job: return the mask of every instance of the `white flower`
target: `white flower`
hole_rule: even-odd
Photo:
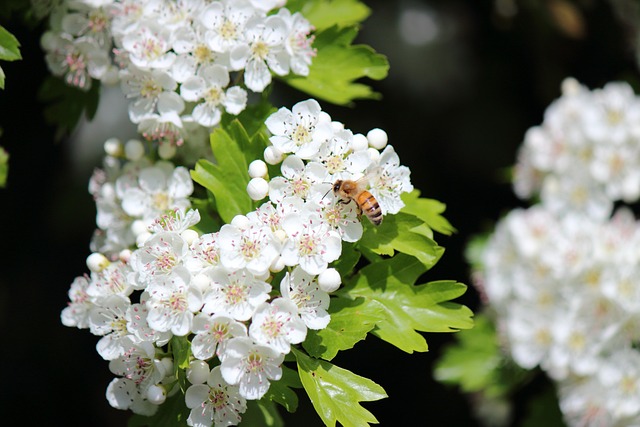
[[[272,202],[279,204],[287,197],[294,196],[303,199],[307,199],[315,193],[320,194],[326,194],[327,190],[330,188],[326,179],[328,174],[326,169],[322,164],[315,162],[309,162],[305,164],[302,159],[295,155],[290,155],[283,162],[281,168],[282,176],[274,177],[269,184],[269,197]]]
[[[278,381],[282,375],[281,365],[284,359],[284,354],[278,352],[271,347],[257,344],[247,337],[238,337],[229,341],[225,352],[221,356],[220,370],[223,378],[228,384],[238,385],[240,395],[249,400],[257,400],[263,397],[269,388],[271,380]]]
[[[133,123],[138,123],[148,115],[154,113],[159,100],[163,97],[175,97],[177,94],[173,92],[177,87],[176,81],[164,70],[144,70],[134,67],[125,69],[120,72],[120,78],[122,90],[127,98],[133,99],[129,106],[129,117]]]
[[[125,189],[122,195],[122,205],[124,210],[128,215],[145,219],[152,220],[169,210],[177,208],[186,209],[190,207],[189,197],[193,191],[193,184],[188,171],[185,167],[174,167],[170,162],[159,161],[154,166],[142,169],[139,174],[137,181],[138,186]]]
[[[113,262],[99,272],[92,272],[91,279],[87,292],[90,296],[98,300],[111,295],[120,295],[126,297],[130,295],[134,289],[133,284],[129,283],[128,279],[131,269],[129,265],[121,262]]]
[[[224,67],[219,65],[208,65],[200,68],[195,76],[186,79],[180,89],[181,96],[187,101],[196,102],[201,101],[194,108],[192,115],[195,121],[203,126],[208,127],[214,126],[218,124],[221,118],[222,113],[221,108],[232,114],[239,114],[246,106],[247,98],[247,94],[245,90],[237,86],[233,86],[225,91],[230,82],[228,70]]]
[[[319,330],[325,328],[328,324],[330,320],[330,316],[327,312],[329,305],[329,296],[325,291],[321,290],[315,276],[311,275],[307,273],[299,267],[295,267],[291,273],[287,272],[281,282],[280,289],[282,297],[291,300],[297,307],[297,311],[301,318],[309,329]]]
[[[74,279],[68,292],[69,300],[68,306],[61,311],[61,321],[65,326],[76,327],[80,329],[84,329],[89,327],[89,315],[90,311],[94,305],[91,300],[87,292],[89,281],[86,276],[79,276]]]
[[[131,344],[127,323],[126,313],[130,306],[130,302],[127,298],[117,295],[113,295],[103,299],[100,306],[96,305],[90,312],[90,329],[92,334],[102,336],[96,347],[98,354],[106,360],[112,360],[122,355],[128,348]]]
[[[284,107],[275,112],[264,122],[272,135],[269,139],[275,148],[284,153],[292,153],[303,159],[311,158],[317,153],[322,143],[332,137],[333,131],[329,123],[319,123],[321,108],[317,101],[311,99],[295,104],[291,111]]]
[[[148,320],[149,310],[146,303],[149,298],[148,292],[143,292],[140,298],[140,303],[131,305],[125,315],[128,330],[138,341],[147,341],[155,343],[159,347],[164,345],[170,340],[173,335],[170,331],[162,332],[149,326]]]
[[[208,43],[209,48],[215,52],[230,52],[232,55],[237,48],[244,46],[245,42],[245,27],[248,20],[257,12],[250,4],[243,0],[228,2],[213,2],[205,8],[198,18],[200,22],[207,30],[205,37]]]
[[[146,416],[151,416],[156,413],[159,406],[151,403],[141,394],[135,382],[128,378],[114,378],[107,387],[106,394],[106,398],[112,407],[123,410],[130,410],[135,413]]]
[[[226,344],[232,337],[247,336],[247,330],[245,325],[226,316],[212,316],[202,313],[196,315],[193,322],[192,331],[195,335],[192,340],[191,349],[194,357],[203,360],[207,360],[224,352]]]
[[[187,270],[183,268],[177,268],[172,276],[170,280],[166,280],[161,286],[154,286],[149,292],[149,299],[147,303],[149,314],[147,319],[149,326],[161,332],[171,331],[174,335],[183,336],[189,333],[191,329],[193,318],[193,313],[199,311],[203,304],[201,292],[195,287],[190,285],[191,276]]]
[[[334,132],[332,137],[322,143],[317,154],[313,158],[313,160],[322,163],[325,167],[329,175],[326,179],[332,183],[339,179],[351,179],[357,175],[361,175],[371,165],[371,158],[366,150],[354,151],[353,146],[354,137],[351,131],[344,129]]]
[[[280,17],[272,15],[266,18],[253,18],[247,22],[244,32],[248,44],[242,46],[231,53],[231,68],[238,70],[244,68],[244,81],[246,86],[254,92],[262,92],[271,82],[271,70],[279,75],[286,75],[289,71],[289,56],[284,47],[284,42],[288,34],[287,24]]]
[[[157,233],[165,231],[178,233],[182,233],[190,228],[200,222],[200,214],[198,210],[188,209],[188,210],[177,208],[166,212],[154,219],[153,223],[147,229],[152,233]]]
[[[305,340],[307,329],[305,324],[298,315],[297,306],[291,300],[284,298],[277,298],[269,303],[264,303],[256,307],[249,330],[249,335],[256,343],[269,346],[281,353],[287,354],[290,350],[290,345],[300,343]]]
[[[218,239],[218,232],[204,234],[190,244],[190,251],[185,261],[185,265],[192,274],[196,274],[216,267],[220,262],[220,247]]]
[[[271,286],[267,283],[254,277],[249,271],[245,269],[229,272],[222,269],[216,269],[206,272],[211,281],[210,291],[204,294],[204,306],[202,310],[205,313],[215,315],[226,315],[236,320],[243,321],[249,320],[257,306],[268,299]]]
[[[109,368],[112,373],[133,381],[139,391],[144,394],[149,386],[157,384],[164,378],[167,372],[161,361],[155,358],[155,348],[152,342],[143,341],[138,343],[132,343],[123,355],[109,362]]]
[[[188,245],[178,233],[170,232],[161,232],[155,234],[146,241],[143,247],[133,252],[130,259],[130,263],[133,269],[137,274],[138,280],[142,283],[161,282],[165,280],[170,280],[175,270],[182,265],[188,251]]]
[[[281,18],[286,22],[289,34],[285,41],[285,47],[290,58],[290,67],[292,72],[299,75],[307,76],[309,73],[309,66],[311,65],[312,59],[316,55],[316,51],[312,46],[314,37],[309,35],[315,28],[298,12],[292,14],[287,8],[283,8],[278,11],[277,16]]]
[[[341,239],[337,232],[331,229],[328,224],[319,220],[312,212],[305,214],[293,214],[286,217],[282,222],[282,228],[288,234],[282,249],[281,256],[285,265],[290,266],[300,265],[307,273],[316,275],[327,269],[329,263],[337,259],[341,253]]]
[[[220,243],[220,259],[223,266],[230,270],[235,270],[246,268],[254,274],[259,276],[266,273],[274,259],[279,255],[279,244],[272,234],[270,229],[258,222],[249,220],[246,224],[241,227],[230,224],[223,225],[219,233],[218,239]]]
[[[382,211],[383,215],[392,214],[396,214],[404,205],[400,197],[403,192],[410,192],[414,189],[409,179],[410,171],[406,166],[400,165],[399,159],[392,146],[388,144],[381,154],[375,171],[370,178],[370,188],[369,190],[378,202]]]
[[[185,398],[186,406],[191,409],[190,414],[187,420],[187,425],[195,427],[211,427],[213,422],[213,427],[221,427],[240,424],[241,418],[240,414],[247,410],[245,398],[239,392],[239,387],[236,385],[230,385],[223,379],[220,366],[216,366],[211,371],[207,380],[207,385],[201,384],[193,385],[188,388],[185,394]]]
[[[184,102],[178,94],[165,92],[159,96],[156,106],[158,113],[147,114],[140,119],[138,126],[138,132],[142,134],[144,138],[150,141],[156,141],[161,144],[158,149],[158,153],[162,159],[166,159],[172,157],[171,155],[163,155],[163,148],[169,148],[175,151],[175,147],[182,145],[184,141],[185,130],[183,121],[180,115],[183,111],[185,107]]]
[[[151,19],[147,19],[140,23],[135,30],[125,34],[122,40],[122,45],[129,54],[129,58],[132,64],[141,69],[161,69],[168,70],[175,59],[175,53],[171,51],[171,30],[168,28]]]

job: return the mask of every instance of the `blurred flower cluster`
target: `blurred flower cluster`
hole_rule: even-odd
[[[568,78],[563,84],[563,95],[548,107],[542,124],[528,130],[515,167],[515,190],[520,197],[527,198],[539,193],[540,202],[527,209],[515,209],[498,223],[483,252],[480,288],[496,316],[499,333],[514,361],[523,368],[530,369],[539,366],[557,383],[560,407],[568,424],[573,426],[636,425],[640,422],[640,353],[637,348],[640,337],[640,227],[629,207],[622,206],[614,212],[615,202],[635,203],[640,195],[640,100],[627,83],[609,83],[604,88],[591,91]]]
[[[314,99],[295,104],[291,111],[283,107],[266,119],[271,143],[264,152],[265,163],[261,158],[249,164],[247,193],[255,200],[269,199],[252,212],[236,216],[216,232],[202,233],[191,228],[201,220],[198,210],[191,209],[189,198],[194,189],[186,168],[162,160],[155,162],[141,152],[140,142],[133,140],[121,147],[111,139],[106,145],[108,170],[95,171],[89,189],[96,199],[98,230],[93,241],[94,253],[86,260],[91,274],[76,278],[69,291],[70,305],[61,312],[64,325],[88,329],[100,338],[96,348],[116,377],[108,386],[107,397],[113,407],[152,416],[167,397],[180,388],[175,350],[169,342],[176,337],[187,339],[193,359],[183,373],[191,385],[185,391],[185,404],[191,410],[187,423],[194,426],[224,426],[238,423],[247,407],[245,401],[263,398],[272,382],[282,378],[282,364],[291,347],[304,341],[308,329],[321,330],[329,324],[329,294],[340,287],[341,276],[330,264],[341,256],[343,242],[356,242],[363,234],[358,203],[333,192],[336,179],[353,180],[375,195],[383,215],[397,213],[403,205],[400,194],[412,191],[408,168],[401,165],[383,130],[376,129],[367,135],[354,134],[323,111]],[[267,163],[279,167],[282,174],[269,178]]]

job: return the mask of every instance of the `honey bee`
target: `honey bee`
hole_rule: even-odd
[[[371,223],[377,226],[381,224],[383,218],[381,209],[377,200],[369,191],[364,188],[364,178],[355,181],[351,180],[337,180],[333,185],[333,193],[340,198],[339,203],[348,204],[353,200],[359,209],[360,214],[364,213]]]

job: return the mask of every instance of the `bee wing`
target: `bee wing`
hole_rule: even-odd
[[[372,180],[380,175],[382,168],[379,166],[375,166],[374,168],[367,170],[363,176],[355,181],[359,184],[362,185],[366,188],[368,188],[372,186]]]

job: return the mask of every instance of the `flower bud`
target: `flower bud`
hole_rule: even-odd
[[[204,361],[200,360],[193,360],[189,365],[186,371],[186,376],[188,381],[192,384],[202,384],[207,381],[210,372],[208,364]]]
[[[284,262],[281,256],[277,256],[273,261],[270,266],[269,269],[272,273],[277,273],[283,270],[285,266]]]
[[[371,147],[367,149],[370,156],[372,162],[377,162],[380,157],[380,152],[376,149]]]
[[[340,286],[341,282],[341,278],[339,272],[334,268],[329,268],[319,274],[318,279],[318,284],[321,289],[326,292],[330,293],[336,291]]]
[[[165,402],[167,396],[166,391],[164,387],[159,385],[151,385],[147,390],[146,394],[147,400],[151,403],[156,405],[160,405]]]
[[[383,130],[378,128],[375,128],[370,130],[367,134],[367,138],[370,146],[373,148],[380,150],[384,148],[387,145],[388,139],[387,133]]]
[[[129,249],[123,249],[123,250],[119,252],[118,257],[120,261],[124,263],[128,263],[132,253],[133,252]]]
[[[161,159],[166,160],[172,159],[175,155],[177,151],[177,147],[173,144],[167,143],[161,143],[158,148],[158,154]]]
[[[198,232],[189,228],[181,233],[182,238],[186,241],[188,245],[191,245],[199,236]]]
[[[240,229],[244,229],[250,225],[251,221],[247,216],[239,214],[239,215],[234,216],[231,221],[230,224]]]
[[[267,181],[263,178],[252,178],[249,182],[247,186],[247,191],[251,199],[255,201],[261,200],[267,196],[269,189],[269,185]]]
[[[359,133],[353,135],[353,138],[351,143],[351,147],[354,152],[356,151],[360,151],[365,149],[368,148],[369,143],[367,138],[363,134]]]
[[[145,152],[144,146],[142,142],[136,139],[132,139],[127,141],[124,148],[125,156],[128,160],[135,161],[140,160],[144,156]]]
[[[123,147],[121,141],[116,137],[107,139],[104,143],[104,150],[107,155],[115,157],[121,157],[123,153]]]
[[[110,261],[103,254],[98,252],[94,252],[87,257],[86,264],[89,270],[97,273],[101,271],[110,265]]]
[[[145,221],[141,220],[135,220],[131,225],[131,230],[133,234],[137,236],[142,234],[144,233],[148,233],[148,229],[147,224]]]
[[[266,163],[263,161],[258,159],[251,162],[248,169],[249,176],[252,178],[263,178],[267,175],[268,171]]]
[[[264,158],[265,162],[272,165],[276,165],[280,163],[284,158],[284,154],[272,145],[265,148],[264,153]]]

